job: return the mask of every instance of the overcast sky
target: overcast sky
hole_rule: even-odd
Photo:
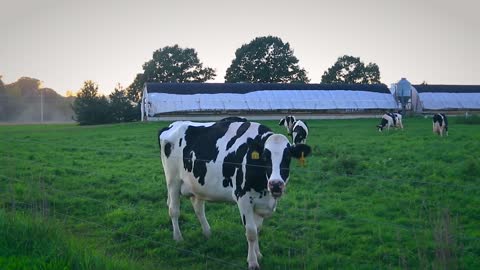
[[[118,82],[126,87],[132,82],[136,74],[142,72],[142,64],[152,58],[153,51],[163,47],[177,44],[181,47],[195,48],[203,65],[216,69],[217,75],[214,82],[224,82],[225,72],[233,60],[236,49],[257,37],[271,35],[280,37],[284,42],[289,42],[301,67],[305,68],[312,83],[320,82],[322,74],[341,56],[346,54],[358,57],[365,63],[373,62],[379,65],[382,82],[389,85],[404,76],[413,83],[446,84],[480,84],[480,5],[478,0],[368,0],[318,1],[250,0],[235,1],[221,0],[178,0],[160,1],[138,0],[134,1],[112,0],[0,0],[0,73],[5,83],[12,83],[22,76],[34,77],[43,81],[43,86],[51,88],[64,95],[67,90],[79,91],[85,80],[93,80],[99,84],[101,92],[110,93]]]

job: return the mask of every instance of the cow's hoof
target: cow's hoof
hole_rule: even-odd
[[[181,234],[177,235],[174,235],[173,239],[177,242],[179,242],[183,241],[183,238]]]
[[[207,231],[203,231],[203,234],[208,240],[211,236],[211,231],[209,230]]]
[[[259,267],[258,263],[254,263],[256,264],[249,264],[248,270],[260,270],[260,265]]]

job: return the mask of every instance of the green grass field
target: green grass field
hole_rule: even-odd
[[[287,193],[279,202],[276,213],[266,222],[260,236],[260,247],[264,257],[260,263],[263,269],[381,269],[402,268],[425,269],[480,269],[480,126],[477,121],[466,122],[451,118],[449,137],[440,138],[432,134],[430,118],[405,118],[405,130],[379,133],[375,127],[379,119],[337,120],[309,120],[310,134],[308,141],[314,152],[303,168],[294,160]],[[0,126],[0,269],[246,269],[247,244],[237,206],[219,203],[206,203],[206,214],[212,228],[212,237],[207,240],[202,235],[200,226],[187,199],[182,200],[181,226],[185,241],[181,243],[174,242],[166,202],[166,189],[157,141],[157,130],[170,123],[158,122],[81,127],[72,125],[36,125]],[[274,121],[264,121],[274,131],[285,134],[285,130]]]

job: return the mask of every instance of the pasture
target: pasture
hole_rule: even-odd
[[[380,133],[376,129],[379,119],[333,120],[307,120],[310,130],[307,142],[314,152],[303,167],[293,160],[287,192],[281,199],[273,216],[265,222],[260,237],[260,246],[264,257],[260,262],[263,269],[388,269],[395,268],[434,269],[479,269],[480,263],[480,124],[450,119],[449,137],[433,136],[431,119],[407,118],[403,120],[406,129]],[[50,125],[0,126],[0,255],[0,268],[16,262],[38,263],[52,260],[58,263],[49,269],[63,269],[62,263],[73,269],[245,269],[247,244],[237,206],[218,203],[206,203],[206,214],[212,229],[212,238],[205,240],[189,200],[182,199],[180,223],[185,241],[177,244],[172,238],[172,228],[166,204],[166,187],[159,155],[157,131],[170,123],[159,122],[96,126]],[[52,228],[49,232],[56,242],[74,243],[71,252],[83,253],[77,260],[57,258],[64,255],[65,247],[60,244],[47,245],[46,233],[27,233],[14,229],[16,222]],[[260,121],[279,133],[285,134],[285,128],[277,125],[278,121]]]

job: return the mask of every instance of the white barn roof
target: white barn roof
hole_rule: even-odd
[[[179,112],[231,111],[271,111],[286,110],[291,111],[360,109],[365,110],[373,109],[380,110],[398,109],[398,105],[386,86],[382,84],[374,85],[311,84],[240,83],[146,83],[144,90],[144,102],[148,116],[154,116],[160,114]]]
[[[414,85],[414,87],[417,91],[423,106],[423,110],[476,110],[480,109],[480,86],[470,85]]]

